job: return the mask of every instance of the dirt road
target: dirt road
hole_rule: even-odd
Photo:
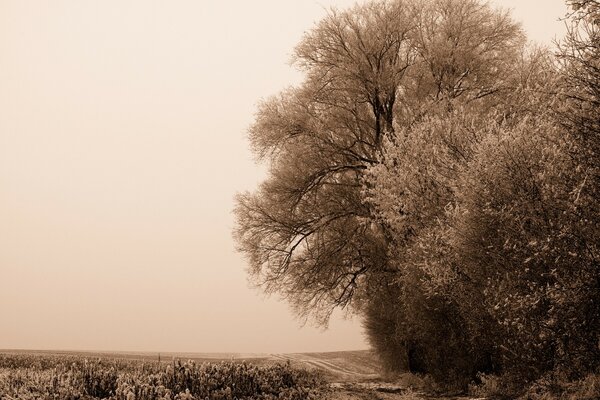
[[[378,362],[374,354],[368,351],[357,351],[354,352],[306,353],[288,354],[271,354],[269,358],[275,361],[288,361],[295,365],[323,371],[330,383],[330,390],[324,400],[484,400],[472,397],[456,396],[437,397],[428,395],[421,391],[410,388],[406,380],[401,379],[391,382],[382,379],[378,366]]]

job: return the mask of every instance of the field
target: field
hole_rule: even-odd
[[[347,400],[396,400],[425,399],[425,395],[407,387],[413,383],[401,379],[394,382],[387,382],[380,378],[375,356],[368,351],[280,354],[191,353],[132,353],[58,352],[0,350],[0,400],[25,399],[78,399],[145,400],[156,399],[185,400],[200,399],[204,400],[263,399],[297,400],[312,399]]]

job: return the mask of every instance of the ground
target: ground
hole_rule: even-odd
[[[346,351],[342,352],[282,354],[273,354],[269,357],[275,360],[289,361],[297,365],[309,368],[317,368],[324,372],[330,382],[331,390],[326,400],[430,400],[436,399],[457,400],[475,400],[475,397],[453,396],[428,396],[423,391],[418,389],[419,385],[418,379],[409,374],[400,375],[392,379],[382,377],[378,362],[373,352],[369,351]]]
[[[309,353],[270,354],[210,353],[160,353],[138,352],[93,352],[0,350],[0,353],[21,353],[56,355],[74,355],[90,358],[98,357],[105,358],[118,358],[149,361],[193,360],[197,362],[245,361],[257,364],[270,364],[280,362],[288,362],[295,367],[320,370],[330,384],[323,400],[475,400],[475,397],[445,396],[437,396],[426,395],[423,389],[423,380],[410,374],[399,375],[392,378],[384,377],[380,371],[378,361],[374,353],[368,350],[335,352]]]

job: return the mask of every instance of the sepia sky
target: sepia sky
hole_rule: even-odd
[[[258,101],[300,80],[300,74],[288,64],[293,47],[330,6],[347,7],[355,2],[348,0],[163,1],[153,0],[0,0],[0,348],[98,350],[232,352],[289,352],[367,349],[358,320],[346,321],[338,314],[327,331],[299,324],[285,303],[248,287],[243,258],[235,252],[231,236],[234,193],[255,188],[264,171],[253,162],[245,135]],[[566,12],[562,0],[496,0],[491,3],[511,8],[533,39],[548,45],[554,36],[562,34],[563,24],[556,19]]]

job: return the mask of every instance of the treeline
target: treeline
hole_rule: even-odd
[[[441,383],[464,386],[482,372],[500,374],[518,386],[553,372],[575,380],[597,370],[600,360],[600,91],[600,2],[593,0],[570,1],[569,32],[558,48],[551,51],[528,43],[519,25],[506,13],[476,0],[372,1],[345,11],[333,11],[307,34],[295,50],[295,62],[305,73],[305,83],[261,103],[249,135],[256,155],[270,164],[270,175],[257,191],[238,196],[236,239],[249,261],[249,273],[267,292],[276,292],[287,298],[299,313],[325,323],[334,307],[349,307],[361,316],[370,341],[388,369],[428,373]]]

